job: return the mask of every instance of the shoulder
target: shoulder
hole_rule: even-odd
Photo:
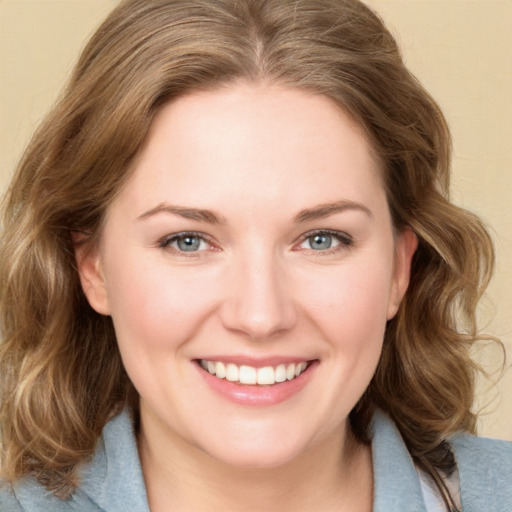
[[[457,465],[472,474],[477,473],[483,476],[486,474],[501,477],[501,475],[506,476],[512,481],[512,442],[498,440],[473,436],[465,434],[460,434],[451,439],[450,443],[457,461]]]
[[[504,510],[512,510],[512,442],[502,441],[468,435],[457,435],[450,442],[455,457],[460,478],[461,496],[463,509],[468,512],[484,510],[500,512]]]
[[[0,488],[0,512],[7,512],[99,512],[100,509],[91,502],[79,488],[69,500],[63,500],[56,497],[49,491],[32,477],[26,477],[12,485],[1,482]]]
[[[49,491],[34,478],[30,476],[25,477],[11,486],[7,485],[0,487],[0,512],[97,512],[104,511],[113,512],[130,510],[130,512],[149,512],[143,477],[137,450],[131,415],[126,409],[107,423],[99,440],[93,457],[84,463],[80,469],[80,484],[69,499],[60,499]]]
[[[24,512],[20,504],[15,495],[11,485],[0,481],[0,510],[7,512]]]

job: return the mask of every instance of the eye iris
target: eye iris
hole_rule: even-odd
[[[192,236],[186,236],[179,238],[177,241],[178,248],[183,251],[195,251],[199,249],[200,244],[200,240],[198,237]]]
[[[309,238],[311,248],[315,250],[322,250],[329,249],[332,244],[332,236],[323,234],[318,234]]]

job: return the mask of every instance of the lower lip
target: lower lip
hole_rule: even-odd
[[[292,380],[268,386],[252,385],[245,385],[223,379],[219,379],[205,370],[199,364],[195,365],[208,386],[215,392],[225,398],[237,404],[255,406],[266,406],[278,404],[284,402],[300,392],[304,388],[311,378],[319,361],[312,361],[302,374]]]

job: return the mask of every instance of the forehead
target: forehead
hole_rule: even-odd
[[[260,197],[266,201],[274,199],[300,208],[311,201],[312,194],[320,194],[322,201],[338,200],[344,194],[349,199],[362,200],[366,192],[382,189],[379,167],[363,131],[348,114],[328,98],[296,89],[258,84],[240,83],[214,90],[194,93],[180,98],[162,107],[154,120],[144,145],[135,162],[135,171],[127,187],[134,204],[152,199],[153,203],[169,201],[206,207],[217,200],[231,201],[235,198],[251,203]]]

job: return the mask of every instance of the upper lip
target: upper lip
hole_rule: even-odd
[[[243,355],[210,355],[197,358],[197,360],[213,361],[216,362],[231,363],[240,366],[244,365],[259,368],[270,366],[277,366],[281,364],[285,364],[307,362],[314,360],[315,358],[308,357],[288,356],[279,356],[281,355],[262,357],[258,357]]]

